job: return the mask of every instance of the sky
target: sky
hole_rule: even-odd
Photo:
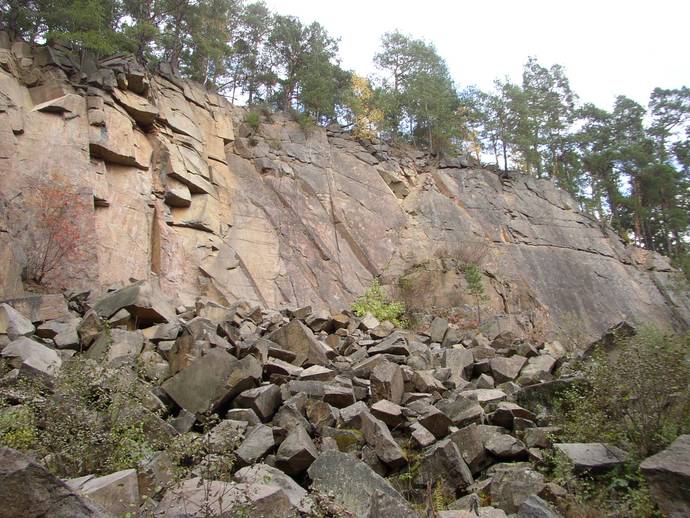
[[[305,23],[320,22],[333,37],[340,38],[341,66],[365,75],[376,72],[371,59],[379,47],[381,35],[397,29],[404,33],[433,43],[446,62],[459,88],[475,85],[484,90],[490,90],[494,79],[507,76],[519,83],[523,66],[529,56],[535,56],[542,65],[562,64],[573,88],[583,102],[592,102],[602,108],[611,109],[616,95],[627,95],[645,106],[654,87],[675,88],[690,84],[690,0],[576,0],[348,0],[335,2],[324,0],[264,0],[274,12],[297,16]]]

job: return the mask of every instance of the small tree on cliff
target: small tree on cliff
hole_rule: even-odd
[[[45,287],[51,286],[58,287],[64,277],[65,269],[72,263],[77,263],[82,259],[85,252],[86,238],[83,226],[88,209],[85,197],[79,194],[76,188],[58,176],[51,179],[34,181],[30,186],[30,205],[33,210],[32,219],[28,227],[29,243],[27,251],[26,278],[29,282]]]
[[[482,276],[477,264],[470,263],[465,266],[464,271],[464,276],[469,294],[473,296],[475,300],[476,309],[477,313],[478,325],[481,324],[480,304],[486,300],[486,296],[482,282]]]

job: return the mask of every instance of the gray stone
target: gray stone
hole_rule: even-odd
[[[627,453],[612,445],[601,443],[558,443],[553,446],[567,456],[572,463],[575,469],[581,471],[589,471],[595,473],[605,471],[619,465],[623,464],[627,459]]]
[[[24,454],[15,450],[7,448],[0,448],[0,513],[0,518],[32,518],[36,517],[67,518],[115,518],[111,514],[95,503],[77,494],[66,484],[55,477],[42,467],[32,461]]]
[[[362,425],[361,429],[368,444],[373,447],[376,454],[381,461],[392,469],[399,469],[407,463],[405,455],[401,447],[394,439],[388,428],[384,422],[367,413],[362,415]]]
[[[284,349],[291,351],[297,355],[292,363],[297,366],[302,366],[306,364],[313,365],[325,365],[329,363],[324,348],[314,336],[313,332],[301,322],[295,319],[288,324],[278,329],[267,336],[267,339],[276,343]]]
[[[275,442],[272,428],[268,426],[260,424],[255,426],[248,433],[240,446],[235,453],[237,458],[243,466],[250,465],[260,460],[275,446]]]
[[[386,361],[377,365],[371,372],[370,380],[371,382],[371,395],[374,402],[381,400],[387,400],[397,404],[401,403],[404,390],[404,382],[402,372],[399,366],[391,362]]]
[[[238,421],[242,421],[246,422],[249,426],[253,426],[261,423],[261,421],[255,412],[250,408],[234,408],[230,409],[226,412],[225,419]]]
[[[490,364],[493,377],[498,384],[515,380],[518,376],[522,368],[527,361],[527,358],[515,355],[508,358],[502,357],[498,357],[490,359]]]
[[[293,508],[305,513],[309,513],[313,507],[307,492],[289,476],[278,469],[264,464],[260,463],[251,466],[245,467],[237,471],[233,477],[235,481],[247,484],[261,483],[279,487],[285,492]]]
[[[136,513],[140,504],[138,478],[136,470],[132,469],[128,469],[113,473],[100,477],[91,478],[78,488],[81,493],[114,515],[121,516],[127,513]]]
[[[35,328],[32,322],[8,304],[2,303],[0,306],[0,335],[6,335],[10,340],[14,340],[22,336],[29,336],[34,333]]]
[[[295,476],[305,472],[318,455],[316,448],[307,431],[302,426],[298,426],[289,432],[287,437],[281,444],[276,453],[276,466],[288,475]]]
[[[261,421],[265,422],[271,419],[282,402],[280,387],[270,384],[241,392],[234,400],[234,405],[240,408],[249,408],[253,410]]]
[[[101,333],[85,354],[85,357],[108,364],[115,362],[120,362],[129,360],[133,360],[141,353],[143,346],[143,336],[140,332],[128,331],[121,329],[110,329]]]
[[[189,366],[164,382],[162,388],[178,405],[193,413],[203,413],[207,411],[216,409],[242,391],[257,385],[261,377],[261,364],[252,356],[247,356],[241,360],[237,360],[223,349],[211,349],[208,353],[195,361]]]
[[[498,433],[500,434],[494,434],[484,445],[485,449],[500,460],[524,460],[527,458],[528,454],[526,446],[518,439],[510,435]]]
[[[402,407],[388,400],[383,399],[378,401],[371,406],[371,413],[390,427],[396,428],[404,423],[405,419]]]
[[[20,374],[33,375],[39,375],[51,377],[56,376],[62,364],[61,359],[55,350],[51,349],[40,343],[23,336],[9,343],[0,353],[1,357],[8,360],[10,365],[14,368],[19,370]]]
[[[464,381],[471,379],[474,360],[471,350],[452,348],[454,349],[448,349],[443,352],[442,361],[443,366],[451,369],[451,375],[450,380],[454,382],[457,387],[462,386]]]
[[[435,317],[431,324],[429,331],[429,335],[432,342],[442,343],[448,328],[448,321],[440,317]]]
[[[260,483],[251,484],[205,480],[195,478],[184,481],[179,485],[167,491],[153,513],[154,518],[182,518],[204,516],[222,517],[229,516],[269,516],[273,518],[294,518],[294,510],[290,501],[284,490],[277,486]]]
[[[547,502],[538,496],[535,495],[531,495],[521,504],[518,510],[517,518],[561,518],[561,515]]]
[[[409,355],[409,351],[406,338],[401,332],[396,332],[391,334],[377,345],[368,349],[368,353],[371,357],[377,354],[404,355],[405,356]]]
[[[463,458],[473,474],[479,473],[487,464],[487,454],[477,425],[473,423],[452,433],[448,438],[455,443]]]
[[[147,281],[141,281],[106,295],[98,300],[93,307],[94,311],[100,316],[107,319],[122,309],[126,309],[137,322],[138,327],[146,327],[152,324],[163,322],[171,322],[175,320],[175,314],[174,309],[161,293],[156,285]]]
[[[438,480],[442,478],[452,487],[458,490],[462,490],[474,482],[471,472],[461,455],[455,443],[448,439],[444,439],[431,446],[428,450],[424,451],[416,474],[413,480],[414,485],[418,487],[425,487],[429,483],[433,484]]]
[[[335,501],[341,505],[356,518],[367,518],[371,517],[372,496],[376,497],[379,492],[396,502],[397,506],[395,516],[399,518],[418,518],[417,514],[404,499],[384,478],[377,474],[367,465],[348,454],[335,451],[327,451],[320,454],[308,470],[309,477],[312,481],[311,489],[324,493],[329,493],[333,494]]]
[[[433,434],[437,439],[441,439],[448,435],[450,426],[452,426],[453,422],[447,415],[437,408],[431,405],[418,419],[418,422]]]
[[[492,479],[490,491],[491,501],[493,505],[499,507],[507,513],[516,513],[520,507],[531,495],[537,494],[544,488],[544,477],[531,467],[521,466],[515,467],[508,467],[504,469],[497,470]]]
[[[666,449],[646,459],[641,463],[640,468],[648,483],[652,496],[661,510],[671,518],[678,518],[690,516],[690,435],[681,435]]]
[[[543,354],[545,355],[536,356],[529,359],[526,365],[522,369],[518,381],[522,385],[529,385],[543,381],[548,381],[552,378],[551,373],[556,365],[556,359],[548,354]]]

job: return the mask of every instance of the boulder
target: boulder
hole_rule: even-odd
[[[114,516],[95,503],[79,495],[66,484],[32,461],[23,453],[7,448],[0,448],[0,455],[0,518],[37,518],[41,517],[62,518],[114,518]]]
[[[99,477],[90,478],[78,487],[79,492],[93,501],[100,505],[109,512],[117,516],[121,516],[127,513],[135,514],[140,506],[139,489],[137,471],[133,469],[127,469]]]
[[[196,478],[187,480],[167,492],[152,514],[156,518],[175,518],[205,516],[219,517],[232,516],[267,516],[278,518],[286,518],[294,516],[294,511],[287,495],[279,486],[255,482],[250,484],[209,480]]]
[[[138,327],[147,327],[153,324],[164,322],[171,322],[176,319],[174,309],[163,296],[156,285],[147,281],[140,281],[108,294],[97,300],[93,307],[94,311],[103,318],[108,319],[122,309],[126,309],[135,320]]]
[[[141,353],[143,346],[143,335],[137,331],[128,331],[121,329],[110,329],[101,333],[85,354],[85,357],[108,364],[118,361],[134,360]]]
[[[308,470],[309,477],[312,481],[311,489],[324,493],[330,493],[334,495],[334,499],[356,518],[371,518],[372,496],[376,500],[379,493],[394,502],[395,513],[393,515],[399,518],[418,518],[417,514],[397,491],[392,487],[388,481],[376,473],[368,466],[351,455],[331,450],[320,454]]]
[[[277,385],[269,384],[242,392],[234,399],[234,405],[240,408],[251,408],[263,422],[270,420],[282,402],[280,389]]]
[[[12,367],[18,369],[22,373],[30,376],[37,375],[52,377],[57,374],[62,364],[60,357],[56,351],[38,342],[23,336],[11,342],[0,352],[1,357],[7,359]]]
[[[296,319],[286,325],[269,334],[266,338],[271,341],[279,345],[284,349],[291,351],[297,355],[292,363],[297,366],[302,366],[306,364],[313,365],[325,365],[329,363],[324,348],[316,338],[311,330],[300,321]]]
[[[518,466],[516,467],[507,467],[497,470],[493,477],[491,484],[490,493],[491,501],[494,506],[498,507],[507,513],[516,513],[522,504],[532,495],[539,493],[544,486],[544,476],[532,468],[527,466]]]
[[[381,420],[387,425],[394,428],[399,426],[404,423],[405,419],[402,407],[388,400],[383,399],[378,401],[371,406],[371,414]]]
[[[371,384],[371,395],[374,402],[381,400],[387,400],[397,404],[401,403],[404,390],[404,382],[401,368],[397,365],[391,362],[386,361],[377,365],[371,372],[370,380]]]
[[[451,373],[450,380],[454,383],[456,387],[462,386],[465,380],[471,380],[474,360],[471,350],[453,348],[445,350],[442,357],[442,366],[450,369]]]
[[[556,364],[557,359],[548,354],[544,354],[542,355],[533,357],[529,359],[526,365],[522,369],[518,381],[522,385],[529,385],[543,381],[548,381],[552,378],[551,374]]]
[[[519,375],[522,368],[527,361],[527,358],[517,355],[509,357],[495,357],[490,360],[490,365],[493,378],[498,384],[515,380]]]
[[[520,506],[517,513],[517,518],[561,518],[561,516],[556,509],[543,499],[536,495],[530,495]]]
[[[247,356],[241,360],[237,360],[224,350],[215,348],[210,350],[207,354],[196,360],[190,365],[163,383],[162,388],[178,405],[192,413],[203,413],[207,411],[216,409],[242,391],[257,385],[261,378],[262,371],[261,364],[252,356]]]
[[[453,425],[453,421],[449,417],[436,407],[431,406],[418,418],[418,422],[433,434],[438,439],[444,438],[449,432],[449,427]]]
[[[671,518],[678,518],[690,516],[690,435],[681,435],[666,449],[646,459],[641,463],[640,468],[647,481],[652,495],[657,504],[664,514]]]
[[[483,441],[477,424],[473,423],[452,433],[449,438],[458,448],[463,458],[473,474],[479,473],[485,466],[487,462],[487,456]]]
[[[318,453],[314,444],[309,435],[304,428],[300,426],[296,426],[288,435],[286,439],[282,442],[276,453],[276,466],[288,475],[295,476],[304,472],[312,463],[316,458]]]
[[[506,434],[496,433],[486,441],[484,445],[486,450],[500,460],[526,460],[528,455],[527,449],[524,443],[518,439],[510,435]]]
[[[59,294],[44,294],[40,295],[28,295],[2,301],[13,307],[16,310],[34,323],[42,322],[71,316],[64,297]]]
[[[414,485],[418,487],[426,487],[427,483],[435,484],[437,480],[444,479],[453,489],[460,490],[465,488],[474,482],[471,472],[461,455],[455,443],[448,438],[438,442],[425,451],[421,459],[415,476],[413,480]]]
[[[400,332],[394,332],[375,346],[368,349],[368,353],[371,357],[377,354],[404,355],[405,356],[409,355],[409,350],[405,336]]]
[[[587,471],[595,473],[606,471],[625,462],[628,456],[626,452],[610,444],[598,443],[558,443],[553,446],[565,455],[572,463],[575,469],[579,471]]]
[[[261,459],[275,446],[275,442],[272,428],[265,425],[255,425],[251,430],[235,453],[240,464],[244,466],[253,464]]]
[[[392,469],[398,469],[406,464],[407,460],[401,447],[395,440],[384,422],[376,418],[369,413],[362,414],[362,425],[361,429],[368,444],[373,447],[376,454],[381,461]]]
[[[22,336],[29,336],[33,334],[35,330],[35,328],[31,321],[8,304],[2,303],[0,306],[0,335],[6,335],[10,340],[14,340]]]
[[[312,507],[307,491],[298,484],[289,476],[278,469],[263,463],[259,463],[241,469],[236,472],[233,477],[235,481],[247,484],[252,484],[257,483],[280,487],[285,493],[293,507],[303,513],[309,513]]]

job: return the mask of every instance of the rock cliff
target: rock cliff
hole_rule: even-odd
[[[154,76],[126,57],[77,62],[63,49],[12,43],[0,37],[0,260],[3,266],[0,299],[22,296],[21,273],[29,241],[26,230],[31,218],[30,189],[36,179],[50,177],[67,181],[77,189],[87,209],[78,223],[90,241],[86,255],[66,268],[66,288],[95,289],[156,277],[163,291],[188,304],[200,295],[223,304],[242,299],[272,308],[310,304],[335,310],[345,307],[378,276],[414,304],[420,301],[437,308],[461,307],[472,302],[465,293],[460,266],[468,260],[480,262],[489,296],[487,324],[495,331],[518,327],[551,336],[572,328],[591,338],[619,320],[649,320],[672,327],[690,326],[690,298],[674,289],[677,275],[666,258],[625,244],[615,233],[578,209],[573,199],[549,182],[517,173],[501,175],[460,158],[431,163],[422,153],[392,148],[379,141],[359,141],[336,126],[306,131],[284,114],[266,114],[257,128],[243,123],[244,113],[221,97],[176,76],[164,67]]]

